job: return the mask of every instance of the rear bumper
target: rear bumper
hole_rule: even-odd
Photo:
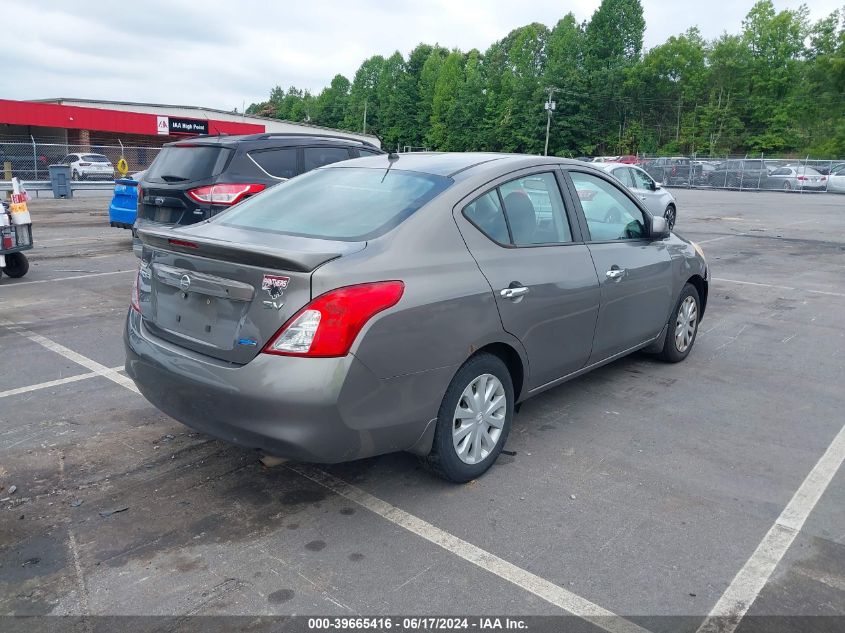
[[[246,365],[236,366],[178,347],[155,337],[145,329],[137,312],[130,309],[125,330],[126,370],[144,396],[161,411],[190,427],[229,442],[275,455],[304,461],[334,463],[420,447],[418,441],[438,409],[445,387],[440,388],[447,372],[440,370],[388,379],[379,379],[353,355],[340,358],[298,358],[261,354]]]

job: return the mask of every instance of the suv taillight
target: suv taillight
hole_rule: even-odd
[[[249,184],[231,184],[227,183],[205,186],[189,190],[188,195],[198,202],[204,203],[224,205],[233,205],[240,201],[247,196],[255,194],[265,189],[266,185],[257,183]]]
[[[134,279],[134,280],[131,292],[130,307],[134,310],[140,314],[141,312],[140,304],[139,299],[139,287],[140,267]]]
[[[404,283],[400,281],[384,281],[337,288],[314,299],[297,313],[275,334],[262,351],[269,354],[312,357],[338,357],[346,355],[363,327],[372,317],[398,303],[404,293]]]

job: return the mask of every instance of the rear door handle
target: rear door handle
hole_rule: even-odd
[[[606,272],[606,277],[611,280],[617,281],[621,279],[625,275],[626,271],[625,269],[621,269],[617,267],[614,267],[607,271]]]
[[[529,292],[529,288],[522,286],[517,287],[511,287],[500,290],[500,296],[504,298],[514,300],[512,301],[517,301]]]

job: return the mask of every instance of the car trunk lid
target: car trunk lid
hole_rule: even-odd
[[[288,319],[311,300],[311,274],[321,264],[364,248],[366,242],[340,242],[276,234],[203,223],[191,228],[190,233],[179,229],[139,229],[139,236],[144,245],[139,286],[139,301],[145,326],[155,335],[177,345],[229,362],[240,364],[249,362]]]

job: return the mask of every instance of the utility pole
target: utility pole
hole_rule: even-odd
[[[366,134],[367,112],[367,99],[365,98],[364,112],[363,119],[363,129],[361,133]]]
[[[548,92],[548,98],[544,105],[547,112],[547,121],[545,141],[544,156],[548,156],[548,149],[550,128],[550,124],[552,113],[556,108],[556,102],[552,100],[553,94],[559,89],[552,87],[545,88]]]

